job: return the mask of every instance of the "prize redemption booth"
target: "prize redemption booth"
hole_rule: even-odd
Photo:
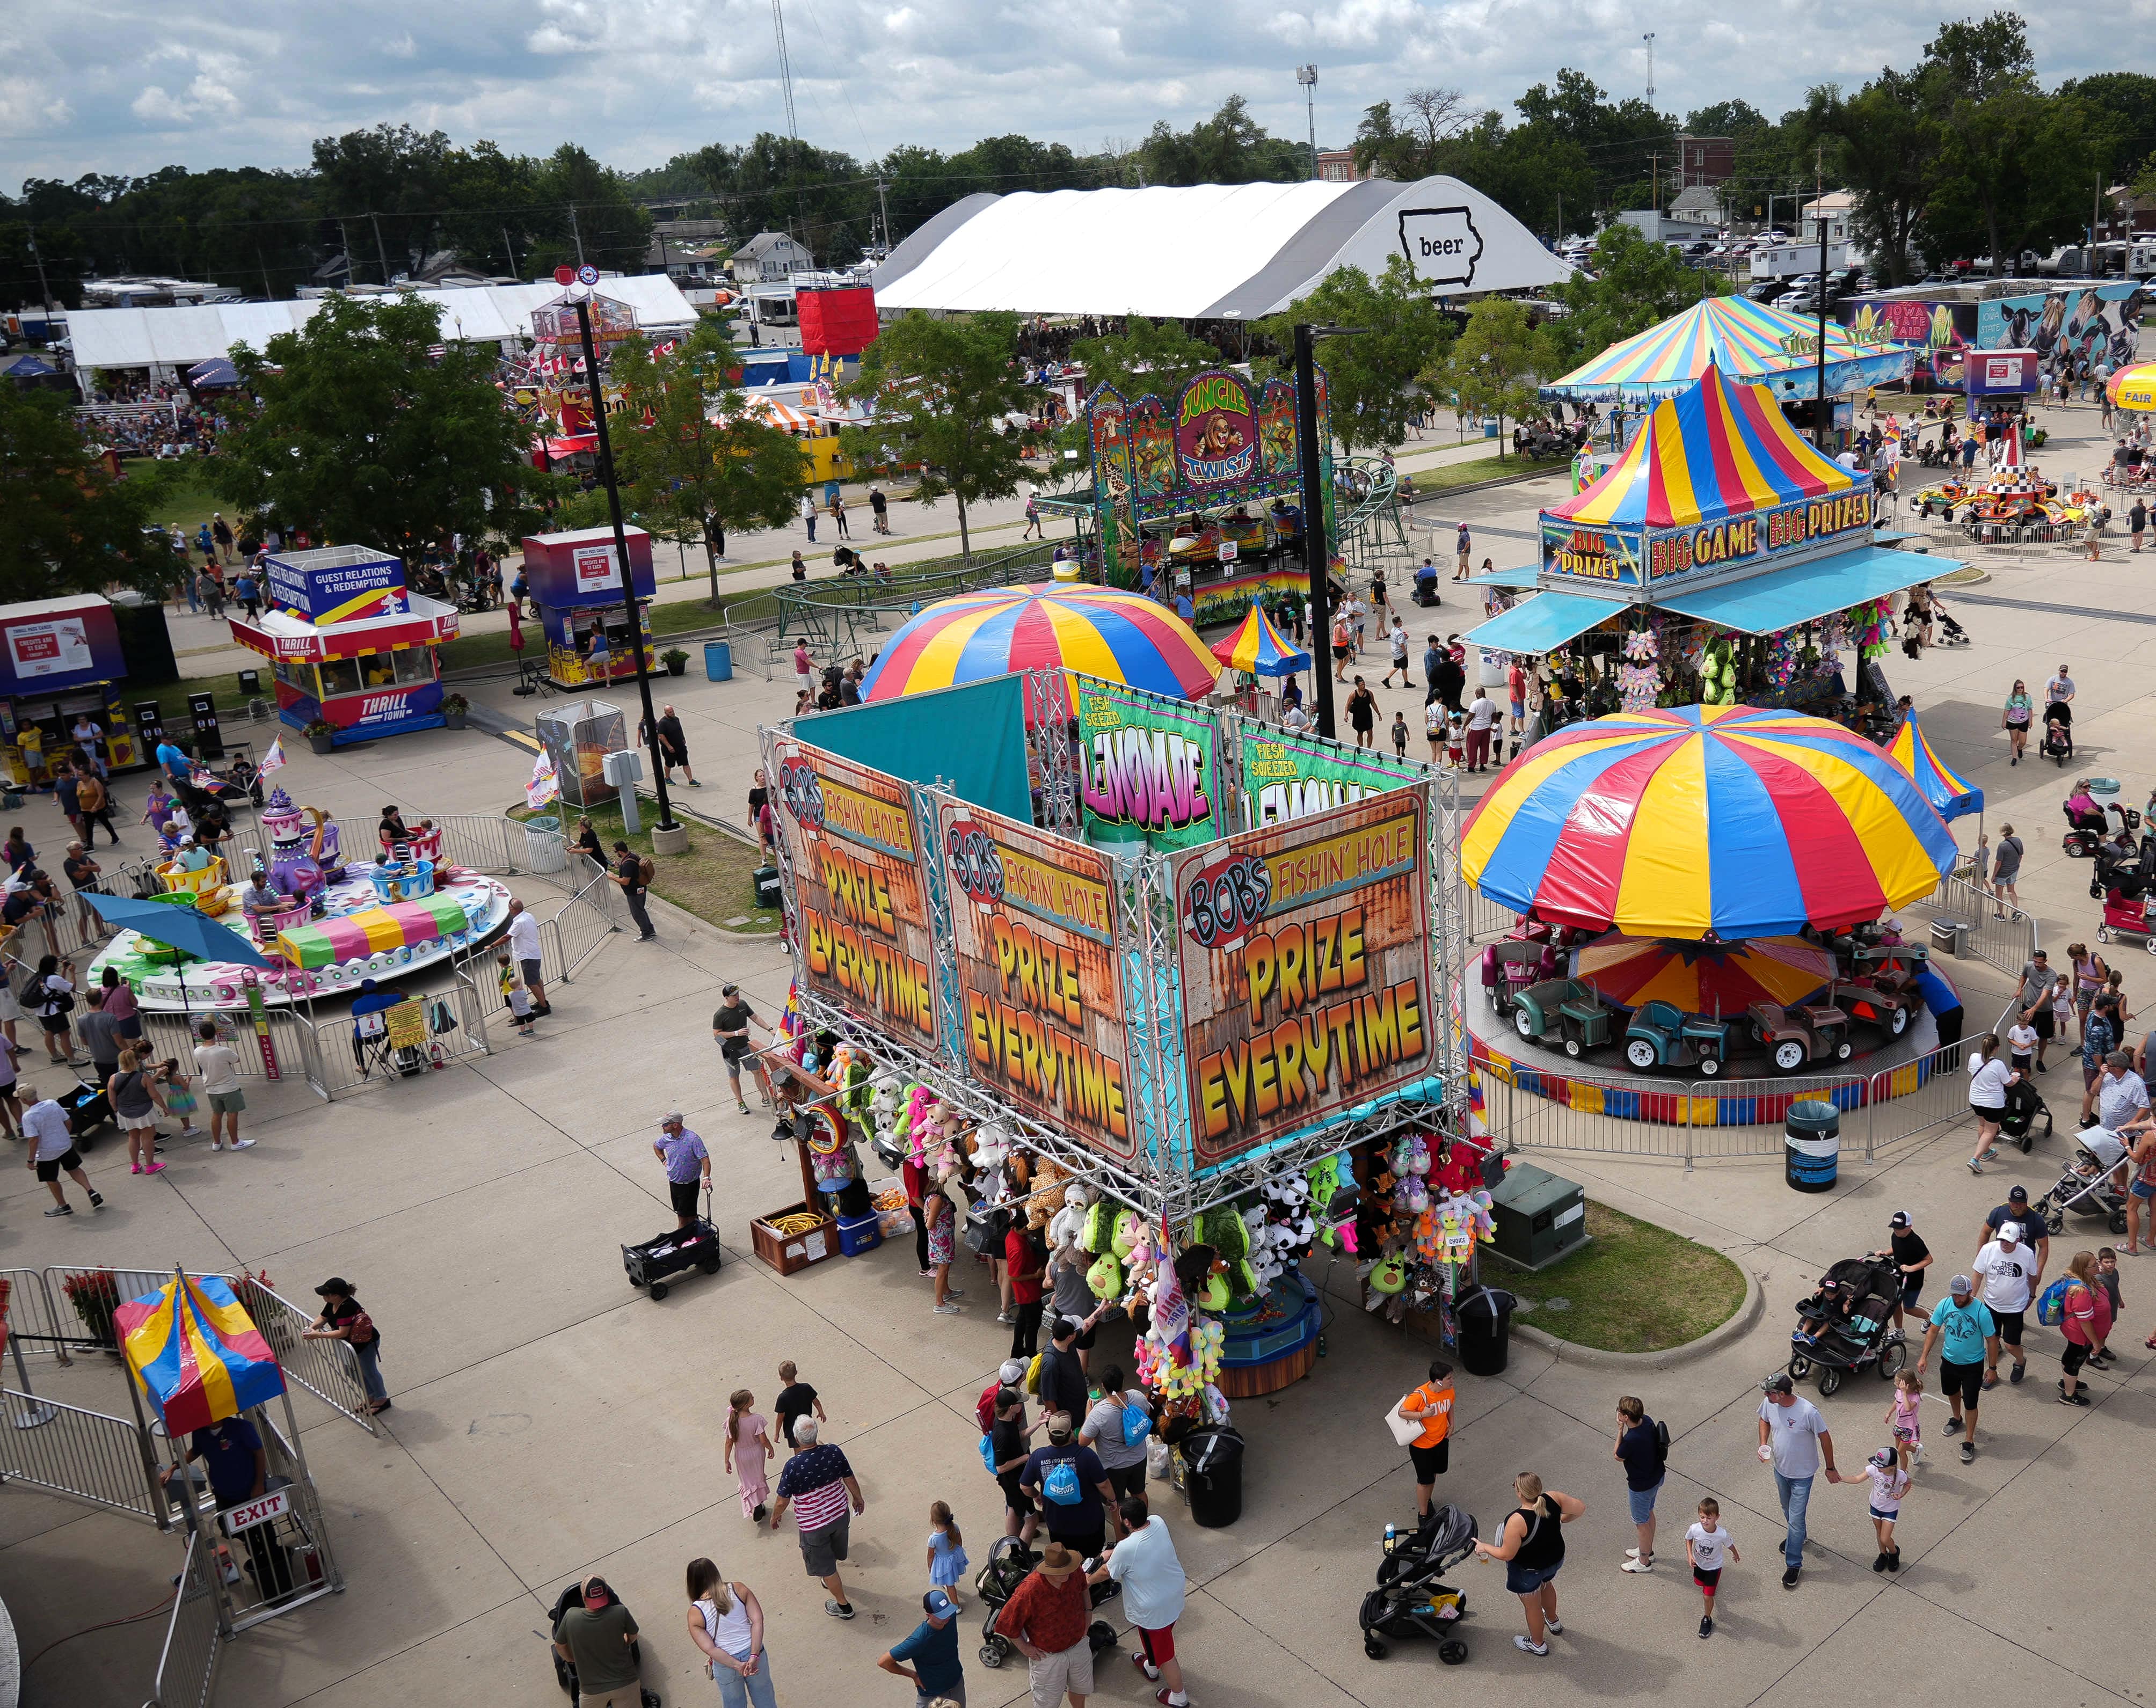
[[[0,606],[0,772],[18,788],[49,783],[53,764],[80,745],[109,771],[130,770],[149,762],[120,697],[128,666],[115,608],[106,598],[93,594]],[[96,731],[85,741],[74,732],[85,726]]]
[[[858,1147],[870,1143],[889,1169],[911,1158],[959,1209],[973,1249],[992,1250],[1014,1218],[1078,1243],[1096,1297],[1120,1303],[1138,1330],[1137,1377],[1166,1402],[1169,1443],[1223,1428],[1229,1399],[1276,1391],[1311,1369],[1324,1312],[1301,1260],[1314,1254],[1358,1265],[1373,1309],[1448,1310],[1488,1220],[1483,1148],[1455,1131],[1450,1000],[1440,975],[1459,933],[1445,860],[1458,804],[1450,778],[1314,737],[1283,735],[1235,713],[1046,669],[836,711],[762,733],[795,970],[793,1060],[814,1063],[814,1083],[793,1082],[806,1196],[753,1224],[757,1250],[783,1273],[874,1243],[876,1218]]]
[[[1713,367],[1680,396],[1657,403],[1618,462],[1586,490],[1541,513],[1539,562],[1532,568],[1475,578],[1497,595],[1524,594],[1466,637],[1490,653],[1544,659],[1544,730],[1610,711],[1730,703],[1809,710],[1886,739],[1895,698],[1880,663],[1892,646],[1892,596],[1962,566],[1957,562],[1895,549],[1902,536],[1875,532],[1871,480],[1821,456],[1799,437],[1765,387],[1736,385]]]
[[[611,527],[530,536],[523,541],[524,570],[531,600],[547,639],[548,677],[563,688],[584,687],[635,676],[635,661],[630,643],[629,598]],[[645,530],[625,527],[637,614],[648,659],[654,650],[648,607],[656,590],[651,536]]]
[[[1096,563],[1104,586],[1146,591],[1167,600],[1188,592],[1198,625],[1229,621],[1277,592],[1303,591],[1301,469],[1296,443],[1295,386],[1277,377],[1255,388],[1240,375],[1222,368],[1198,373],[1168,399],[1148,393],[1132,402],[1106,385],[1096,390],[1085,403],[1092,484],[1077,492],[1037,497],[1044,512],[1071,516],[1091,535],[1085,554]],[[1332,527],[1333,475],[1328,435],[1321,432],[1320,486]],[[1327,380],[1322,368],[1316,373],[1318,420],[1327,419]]]
[[[239,644],[271,660],[281,722],[300,730],[319,717],[334,726],[336,746],[441,726],[441,688],[436,648],[459,633],[459,616],[453,606],[407,591],[402,560],[372,548],[345,545],[270,556],[263,616],[228,618],[230,631]]]

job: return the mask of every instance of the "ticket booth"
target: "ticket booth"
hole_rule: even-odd
[[[632,589],[648,659],[653,647],[648,607],[655,590],[652,537],[647,531],[633,526],[624,530],[629,553],[625,578],[610,526],[526,537],[523,542],[524,571],[531,598],[546,637],[549,680],[565,688],[587,687],[635,675],[635,664],[630,643],[629,600]]]
[[[102,596],[87,594],[0,606],[0,772],[18,788],[48,784],[57,762],[80,747],[107,772],[132,769],[149,763],[122,699],[127,666],[113,606]]]

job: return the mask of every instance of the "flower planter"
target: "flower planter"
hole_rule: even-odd
[[[308,738],[311,751],[317,755],[329,755],[334,751],[334,736],[325,735],[311,735]]]

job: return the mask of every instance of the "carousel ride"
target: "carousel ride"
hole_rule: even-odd
[[[142,1008],[158,1012],[244,1007],[249,983],[258,982],[264,1001],[273,1004],[358,991],[363,979],[391,980],[422,970],[487,940],[506,925],[510,895],[500,881],[442,861],[440,832],[425,826],[408,844],[382,844],[374,857],[346,858],[336,822],[320,808],[297,807],[281,787],[273,792],[260,818],[270,847],[266,858],[252,850],[275,905],[249,906],[253,869],[236,876],[218,855],[197,870],[174,861],[157,869],[162,891],[145,900],[194,910],[244,930],[270,965],[269,971],[192,956],[135,930],[121,930],[90,964],[87,977],[94,988],[109,967],[129,984]]]
[[[1928,518],[1935,514],[1948,522],[1958,524],[1973,541],[1984,541],[1999,528],[2044,526],[2071,527],[2087,522],[2102,503],[2102,494],[2085,484],[2067,490],[2044,476],[2038,466],[2025,462],[2020,424],[2011,423],[2001,464],[1988,479],[1964,480],[1948,478],[1917,491],[1913,500],[1919,515]]]
[[[1560,730],[1507,767],[1470,817],[1461,838],[1465,881],[1517,916],[1510,934],[1481,950],[1476,967],[1485,1003],[1465,1011],[1483,1059],[1553,1069],[1604,1059],[1635,1074],[1695,1079],[1864,1070],[1898,1064],[1928,1051],[1936,1036],[1917,986],[1929,950],[1904,940],[1892,912],[1928,895],[1958,858],[1953,838],[1929,791],[1889,753],[1833,722],[1782,710],[1712,705],[1625,712]],[[1982,802],[1942,767],[1938,789],[1963,811]]]

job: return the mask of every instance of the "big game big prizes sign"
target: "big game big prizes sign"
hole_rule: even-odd
[[[1116,1158],[1132,1160],[1139,1147],[1128,1083],[1123,1011],[1115,954],[1115,900],[1109,864],[1100,854],[967,803],[944,802],[938,809],[938,848],[949,890],[963,1029],[958,1045],[976,1078],[1011,1104]]]
[[[921,859],[908,792],[897,780],[791,741],[779,743],[775,803],[793,864],[800,942],[809,983],[819,993],[880,1027],[933,1048],[937,1038],[934,951],[920,877]]]
[[[1421,791],[1408,787],[1378,795],[1295,823],[1239,834],[1224,844],[1182,853],[1173,862],[1195,1160],[1208,1167],[1431,1073],[1437,1019],[1430,996],[1424,803]]]

